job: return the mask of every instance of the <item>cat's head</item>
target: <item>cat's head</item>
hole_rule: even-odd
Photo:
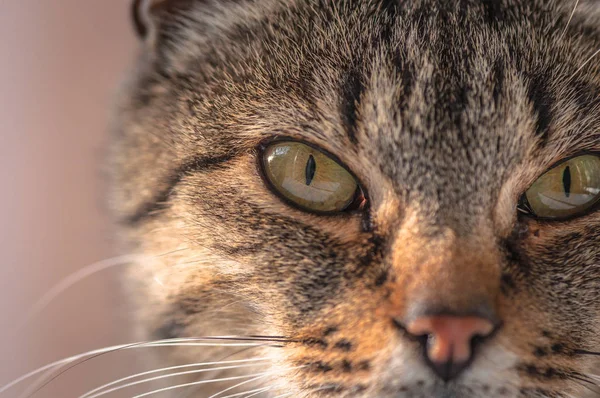
[[[134,278],[144,282],[141,297],[144,326],[169,337],[203,334],[263,334],[292,340],[276,350],[279,380],[293,396],[420,397],[580,397],[600,391],[600,377],[593,375],[600,349],[600,54],[600,9],[594,1],[575,1],[507,0],[503,1],[283,0],[232,1],[166,0],[137,2],[135,14],[143,48],[120,107],[114,155],[114,207],[129,238],[153,260],[152,266],[133,269]],[[210,314],[235,304],[230,318]]]

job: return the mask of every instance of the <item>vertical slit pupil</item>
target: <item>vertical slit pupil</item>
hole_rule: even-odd
[[[571,177],[570,166],[567,166],[564,171],[563,174],[563,186],[565,194],[567,198],[570,197],[571,191]]]
[[[308,158],[305,170],[306,184],[308,186],[311,184],[314,178],[316,171],[316,162],[314,158],[311,153]]]

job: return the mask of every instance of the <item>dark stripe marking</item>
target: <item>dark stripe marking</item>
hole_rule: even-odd
[[[187,176],[195,172],[209,170],[215,168],[228,161],[232,160],[236,156],[233,154],[221,155],[223,156],[195,158],[188,161],[178,168],[167,181],[166,188],[160,192],[152,199],[141,205],[135,213],[125,218],[122,222],[127,225],[135,225],[155,215],[162,210],[168,208],[168,202],[174,191],[174,188]]]
[[[498,105],[502,98],[504,92],[505,80],[505,70],[504,59],[498,58],[495,62],[492,70],[493,86],[493,96],[494,102]]]
[[[389,14],[390,16],[395,17],[398,11],[399,5],[399,0],[381,0],[380,5],[381,9],[385,12]]]
[[[360,102],[360,98],[364,90],[364,87],[360,73],[355,67],[348,72],[345,80],[342,85],[342,92],[340,108],[341,116],[347,136],[352,144],[357,144],[358,141],[356,135],[357,110]]]
[[[555,100],[549,89],[546,77],[542,75],[537,75],[532,77],[530,82],[528,95],[537,115],[536,128],[536,134],[541,140],[542,145],[545,144],[548,139],[548,130],[553,119],[553,115],[552,111]]]
[[[484,17],[486,22],[492,26],[496,26],[500,23],[506,20],[506,15],[507,11],[504,7],[501,0],[482,0],[482,5],[484,9]]]

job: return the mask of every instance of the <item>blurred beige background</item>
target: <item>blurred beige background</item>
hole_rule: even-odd
[[[126,304],[118,286],[119,268],[107,270],[84,281],[68,290],[22,330],[16,332],[17,323],[38,298],[61,279],[80,268],[112,255],[114,243],[103,202],[103,181],[101,166],[108,137],[107,128],[111,104],[119,82],[134,55],[136,44],[129,23],[129,0],[0,0],[0,130],[1,134],[0,155],[0,246],[2,257],[0,272],[0,387],[12,379],[39,366],[70,355],[109,345],[131,342]],[[144,367],[135,355],[97,359],[71,370],[37,393],[34,397],[73,398],[96,386]],[[19,389],[0,394],[0,398],[18,396]]]

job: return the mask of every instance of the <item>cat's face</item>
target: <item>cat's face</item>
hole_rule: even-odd
[[[129,236],[145,254],[158,256],[145,270],[135,269],[142,325],[160,337],[226,334],[283,336],[292,341],[275,350],[277,379],[292,396],[417,397],[581,397],[600,393],[600,378],[593,375],[600,349],[600,213],[597,203],[560,220],[533,217],[518,210],[524,194],[543,174],[558,164],[567,196],[576,177],[559,162],[587,155],[588,197],[599,194],[597,161],[600,145],[600,57],[589,59],[600,47],[600,8],[592,1],[581,1],[567,28],[573,1],[366,1],[267,0],[226,2],[166,0],[143,5],[137,20],[145,34],[141,57],[121,106],[115,150],[115,207]],[[274,143],[301,142],[346,168],[358,185],[359,204],[334,213],[311,212],[283,199],[265,172]],[[313,178],[314,157],[305,172]]]

